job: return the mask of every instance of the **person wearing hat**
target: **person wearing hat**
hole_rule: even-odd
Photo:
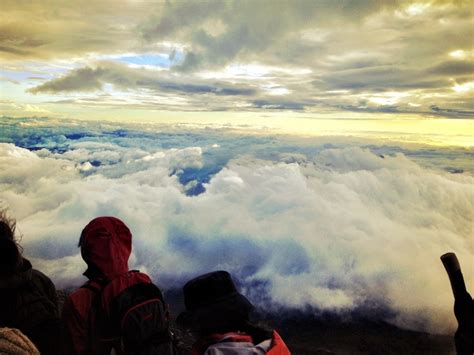
[[[275,330],[267,330],[252,324],[250,318],[254,307],[246,297],[239,293],[229,273],[225,271],[217,271],[202,275],[187,282],[183,288],[185,306],[186,310],[179,315],[177,319],[178,325],[189,329],[196,334],[198,339],[193,346],[191,355],[255,355],[259,354],[286,355],[290,353],[285,343]]]

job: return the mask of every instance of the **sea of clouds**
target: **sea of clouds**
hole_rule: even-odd
[[[268,309],[307,309],[318,314],[321,310],[345,315],[362,310],[402,327],[439,333],[452,331],[455,325],[450,285],[438,257],[445,252],[454,250],[463,265],[468,286],[473,284],[472,264],[473,256],[474,179],[472,171],[472,149],[410,148],[392,144],[363,144],[340,138],[295,138],[245,134],[210,128],[192,129],[159,126],[85,122],[60,122],[47,119],[12,119],[3,117],[0,121],[0,202],[18,221],[25,255],[61,288],[81,284],[85,267],[76,244],[82,228],[93,218],[100,215],[113,215],[125,221],[134,235],[134,248],[130,266],[148,272],[164,290],[179,288],[192,276],[218,269],[229,270],[239,282],[244,293],[255,303]]]

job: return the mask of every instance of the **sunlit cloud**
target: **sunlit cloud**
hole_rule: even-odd
[[[457,84],[452,87],[453,90],[458,93],[464,93],[470,91],[474,89],[474,81],[470,81],[472,82],[468,82],[461,84]]]
[[[397,103],[403,98],[405,98],[411,96],[407,93],[399,92],[387,92],[389,93],[384,93],[379,95],[375,95],[371,97],[369,97],[369,101],[377,104],[384,105],[393,105]]]
[[[413,16],[419,15],[425,12],[430,6],[430,4],[428,3],[415,3],[408,6],[405,11],[410,15]]]
[[[276,84],[268,84],[270,85],[265,85],[263,86],[263,90],[267,92],[269,95],[276,96],[288,95],[291,91],[284,87],[282,87]]]
[[[464,59],[469,56],[468,52],[467,52],[463,50],[457,50],[450,52],[449,55],[454,58],[459,59]]]

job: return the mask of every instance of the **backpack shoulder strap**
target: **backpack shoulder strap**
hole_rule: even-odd
[[[101,337],[100,324],[97,324],[102,322],[103,317],[102,302],[101,303],[102,292],[104,288],[107,284],[107,282],[100,280],[90,280],[80,287],[89,290],[93,293],[92,299],[91,306],[88,318],[88,334],[89,350],[96,352],[98,348],[98,342]]]

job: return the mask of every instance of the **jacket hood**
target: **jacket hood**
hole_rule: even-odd
[[[91,279],[97,277],[104,277],[110,279],[128,271],[128,260],[131,253],[131,244],[132,236],[128,227],[120,220],[114,217],[99,217],[94,219],[83,229],[80,240],[81,254],[89,269],[83,274]]]

